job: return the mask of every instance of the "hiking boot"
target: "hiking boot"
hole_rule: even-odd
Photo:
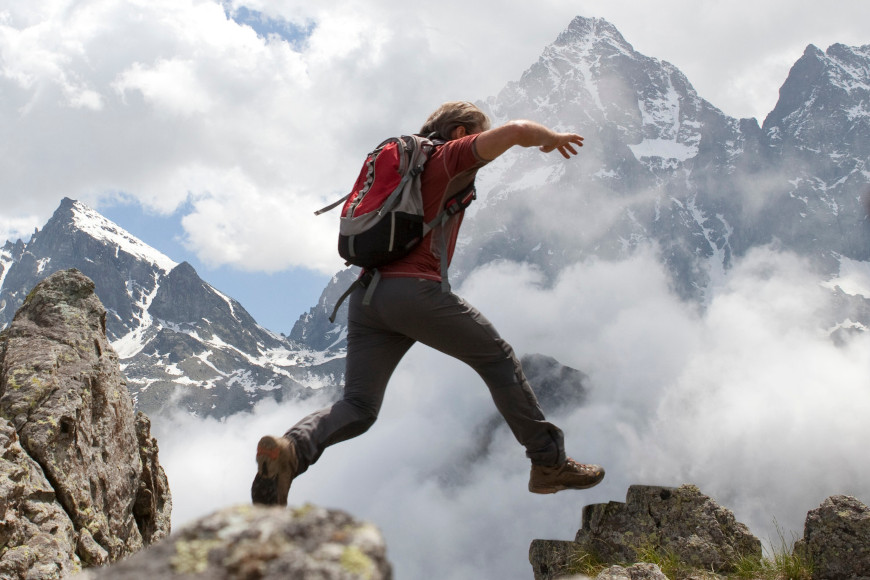
[[[253,503],[258,504],[286,506],[288,493],[293,479],[297,473],[298,463],[295,444],[291,439],[285,437],[263,436],[258,443],[256,457],[258,469],[251,488],[251,495]]]
[[[604,478],[605,472],[603,468],[597,465],[587,465],[579,463],[568,457],[563,464],[551,467],[532,465],[528,489],[531,493],[548,494],[567,489],[585,489],[595,486]]]

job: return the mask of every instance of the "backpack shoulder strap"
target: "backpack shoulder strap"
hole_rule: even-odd
[[[423,234],[425,235],[433,229],[440,226],[444,226],[450,218],[468,207],[476,198],[475,183],[473,179],[470,184],[460,191],[447,199],[444,207],[434,219],[424,224]],[[450,292],[450,287],[448,277],[448,256],[447,239],[445,235],[441,235],[440,262],[440,266],[443,292]]]
[[[397,195],[407,181],[421,172],[433,149],[444,142],[442,140],[429,136],[415,134],[388,138],[381,142],[367,157],[374,155],[390,143],[395,142],[401,143],[407,154],[402,157],[399,171],[404,177],[389,201]],[[352,192],[334,202],[314,212],[316,216],[332,210],[346,201],[351,196]],[[384,207],[389,207],[389,203],[385,203]],[[414,164],[413,168],[408,166]]]
[[[330,211],[344,202],[349,198],[351,194],[349,193],[336,201],[314,212],[315,215],[319,215],[326,212]]]

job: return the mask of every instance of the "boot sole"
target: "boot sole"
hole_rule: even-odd
[[[578,490],[589,489],[599,484],[604,477],[593,483],[581,486],[566,486],[562,485],[558,486],[543,486],[535,487],[529,486],[528,490],[532,493],[541,494],[553,494],[567,489]]]

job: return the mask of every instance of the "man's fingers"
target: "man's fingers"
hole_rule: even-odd
[[[571,155],[577,155],[577,150],[573,146],[573,145],[569,143],[559,148],[561,154],[567,159],[571,157]]]
[[[566,159],[570,158],[573,155],[577,155],[578,151],[575,147],[583,147],[583,137],[575,134],[563,134],[561,141],[563,142],[550,145],[544,145],[539,147],[540,151],[547,153],[557,149]]]

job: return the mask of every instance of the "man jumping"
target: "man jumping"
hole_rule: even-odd
[[[286,506],[291,482],[316,462],[327,447],[362,434],[372,426],[379,414],[388,380],[406,352],[418,341],[468,364],[481,376],[491,393],[494,403],[531,461],[529,492],[545,494],[567,489],[584,489],[596,485],[604,478],[604,469],[596,465],[585,465],[565,456],[563,431],[546,420],[512,347],[503,340],[490,322],[462,298],[442,288],[441,251],[445,246],[451,259],[464,213],[458,213],[442,226],[435,228],[405,257],[378,268],[381,278],[368,306],[363,304],[364,288],[357,288],[349,297],[347,349],[344,393],[340,401],[302,419],[282,436],[263,436],[258,444],[256,456],[258,470],[251,489],[253,503]],[[422,174],[422,190],[426,223],[438,215],[449,195],[473,183],[477,170],[515,146],[539,148],[544,154],[557,150],[567,159],[576,154],[584,139],[575,133],[559,133],[533,121],[515,120],[493,129],[486,114],[469,102],[448,102],[439,107],[421,128],[420,134],[447,141],[434,149]]]

